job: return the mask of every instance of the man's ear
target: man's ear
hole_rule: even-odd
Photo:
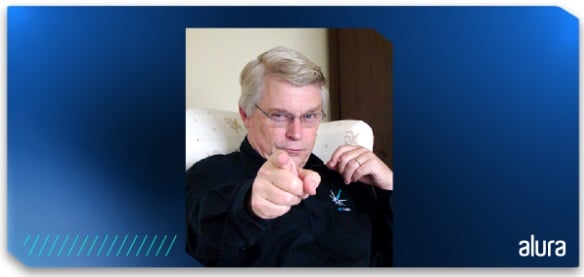
[[[242,107],[239,107],[239,113],[243,123],[246,129],[250,128],[249,127],[249,124],[250,118],[246,113]]]

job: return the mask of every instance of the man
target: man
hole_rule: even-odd
[[[315,142],[318,126],[325,115],[322,108],[326,93],[326,80],[318,66],[296,51],[279,46],[262,54],[245,66],[240,77],[242,92],[239,102],[239,113],[248,132],[238,151],[227,155],[216,155],[199,161],[187,171],[187,251],[202,264],[208,266],[392,266],[392,213],[390,201],[393,188],[393,173],[374,153],[360,146],[343,146],[336,149],[326,164],[311,153]]]

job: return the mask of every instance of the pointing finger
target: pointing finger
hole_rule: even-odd
[[[320,184],[321,178],[319,174],[311,170],[299,169],[299,173],[298,171],[299,176],[303,183],[303,191],[306,193],[310,195],[314,195],[316,194],[316,190],[319,184]]]

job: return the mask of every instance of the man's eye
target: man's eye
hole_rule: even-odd
[[[270,116],[271,119],[277,121],[285,121],[287,120],[287,116],[285,114],[281,113],[272,113]]]
[[[307,122],[313,122],[318,121],[321,114],[317,113],[311,113],[304,115],[304,120]]]

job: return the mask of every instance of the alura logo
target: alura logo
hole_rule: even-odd
[[[552,255],[558,257],[564,257],[566,253],[566,245],[565,241],[561,240],[550,240],[548,241],[544,240],[540,241],[536,239],[534,234],[530,234],[530,240],[522,240],[518,243],[520,247],[519,250],[519,255],[522,257],[551,257]]]

